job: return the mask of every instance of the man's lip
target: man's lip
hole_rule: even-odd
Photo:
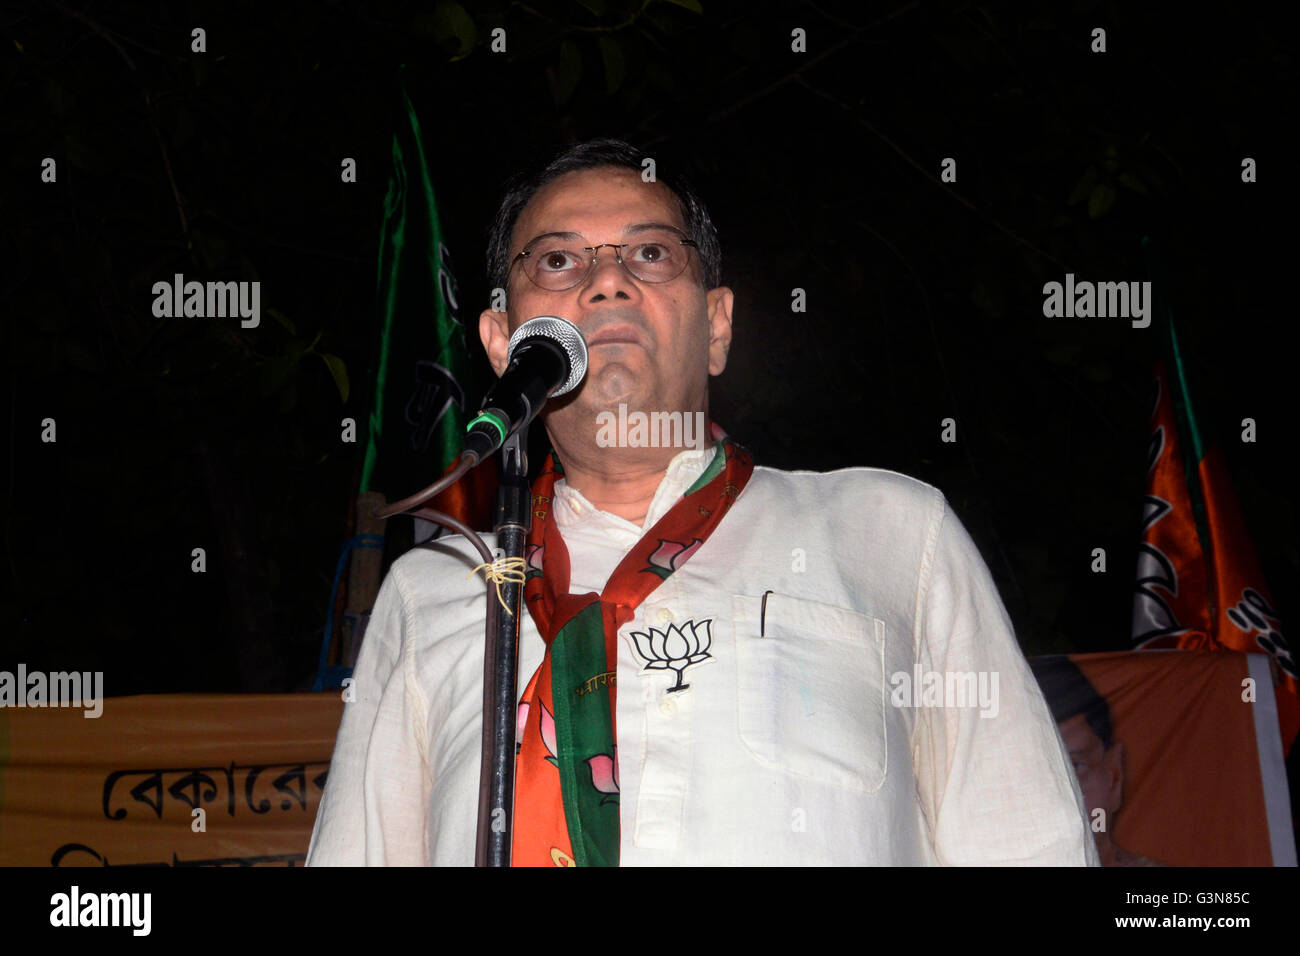
[[[603,330],[595,335],[587,342],[588,348],[596,345],[617,343],[642,344],[641,339],[631,327],[623,326]]]

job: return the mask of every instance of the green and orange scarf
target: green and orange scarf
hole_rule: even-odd
[[[619,862],[619,801],[615,719],[616,707],[617,630],[634,616],[635,608],[703,544],[741,493],[754,469],[752,457],[713,425],[717,453],[702,475],[620,562],[601,593],[569,594],[571,565],[567,548],[551,514],[554,485],[564,472],[553,452],[532,489],[532,522],[526,545],[525,602],[547,646],[543,661],[527,685],[519,707],[512,866],[617,866]]]

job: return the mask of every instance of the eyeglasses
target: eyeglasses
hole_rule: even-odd
[[[556,292],[571,289],[585,281],[596,264],[599,249],[608,246],[614,248],[617,261],[636,279],[651,283],[667,282],[684,273],[690,256],[685,247],[698,247],[698,243],[666,228],[646,231],[637,243],[616,244],[606,243],[591,247],[568,245],[562,240],[552,237],[537,240],[518,254],[511,265],[523,261],[523,271],[533,283],[544,290]]]

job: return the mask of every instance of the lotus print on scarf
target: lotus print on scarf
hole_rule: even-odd
[[[647,661],[644,670],[669,669],[677,673],[677,682],[668,692],[683,690],[691,686],[681,683],[685,667],[699,663],[711,657],[708,651],[711,646],[711,618],[700,622],[688,621],[680,626],[672,624],[664,631],[651,627],[648,633],[633,631],[630,635],[640,656]]]
[[[613,756],[606,754],[597,754],[586,761],[592,776],[592,786],[603,795],[600,804],[618,803],[619,789],[617,755],[617,747],[615,743]]]
[[[539,700],[539,705],[541,709],[540,732],[544,744],[549,755],[543,759],[558,767],[556,752],[556,729],[553,716]],[[530,702],[526,700],[519,704],[517,715],[516,738],[516,753],[519,752],[524,735],[530,706]]]
[[[526,546],[526,579],[543,574],[544,545],[530,544]]]
[[[642,570],[657,574],[665,579],[682,565],[703,543],[701,539],[695,538],[689,546],[680,542],[661,539],[658,547],[648,558],[649,566]]]

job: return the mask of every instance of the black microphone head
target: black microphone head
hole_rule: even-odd
[[[522,324],[509,339],[507,364],[513,360],[518,349],[527,339],[538,338],[548,339],[558,344],[567,358],[569,373],[563,383],[551,393],[550,397],[555,398],[575,388],[584,378],[588,363],[587,346],[581,333],[574,324],[563,318],[552,316],[539,316],[531,319]]]

